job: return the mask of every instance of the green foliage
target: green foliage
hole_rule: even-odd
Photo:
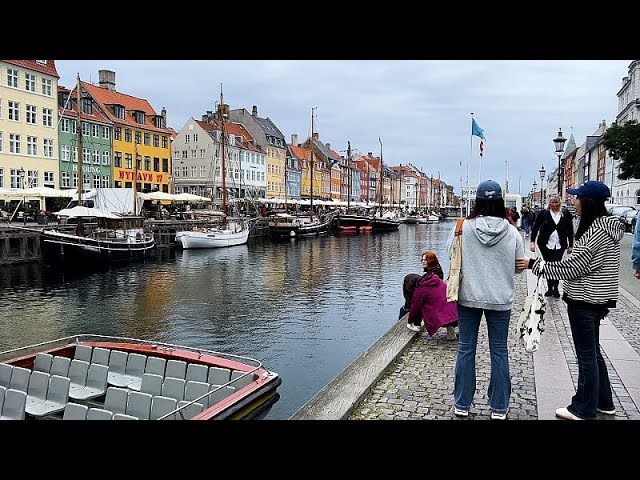
[[[620,170],[619,179],[624,180],[632,178],[640,178],[640,124],[635,120],[631,120],[622,125],[614,124],[604,133],[601,139],[602,143],[615,160],[620,160]]]

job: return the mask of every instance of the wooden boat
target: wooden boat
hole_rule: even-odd
[[[205,248],[220,248],[246,244],[248,239],[250,229],[247,222],[226,222],[225,226],[200,228],[195,227],[191,230],[180,231],[176,233],[175,241],[184,249]]]
[[[201,349],[136,339],[93,335],[76,335],[0,353],[0,419],[30,420],[71,419],[128,419],[177,420],[259,419],[263,417],[280,398],[276,388],[282,383],[279,375],[266,369],[259,360]]]
[[[317,236],[324,234],[328,234],[332,220],[332,215],[327,215],[323,220],[314,215],[309,216],[297,215],[292,215],[284,213],[280,213],[269,218],[268,225],[270,235],[274,237],[294,237]]]

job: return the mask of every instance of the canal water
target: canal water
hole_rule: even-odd
[[[402,283],[405,274],[421,272],[420,255],[426,248],[437,252],[445,273],[449,265],[445,250],[446,239],[456,223],[444,220],[436,225],[401,225],[397,232],[283,240],[255,239],[246,245],[222,249],[177,251],[165,258],[80,273],[54,272],[39,264],[0,267],[0,350],[81,333],[125,336],[187,345],[253,357],[281,375],[280,399],[268,414],[266,419],[287,419],[397,322],[398,311],[403,302]]]

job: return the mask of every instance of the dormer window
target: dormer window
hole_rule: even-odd
[[[124,120],[125,116],[125,108],[121,105],[114,104],[112,107],[113,113],[116,118]]]
[[[92,113],[92,101],[90,97],[85,97],[81,99],[82,101],[82,112],[85,114],[91,115]]]
[[[41,65],[47,65],[47,60],[36,60],[36,64],[37,63]]]
[[[145,114],[143,111],[139,111],[137,110],[133,112],[133,116],[137,124],[144,124],[145,122]]]
[[[164,119],[161,115],[158,115],[154,116],[154,124],[156,128],[165,128],[164,123]]]

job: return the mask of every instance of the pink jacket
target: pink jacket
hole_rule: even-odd
[[[419,282],[412,299],[409,315],[409,322],[416,323],[421,317],[424,321],[425,327],[429,336],[433,336],[440,327],[448,325],[457,321],[457,304],[454,302],[446,302],[446,283],[435,274],[425,274]]]

